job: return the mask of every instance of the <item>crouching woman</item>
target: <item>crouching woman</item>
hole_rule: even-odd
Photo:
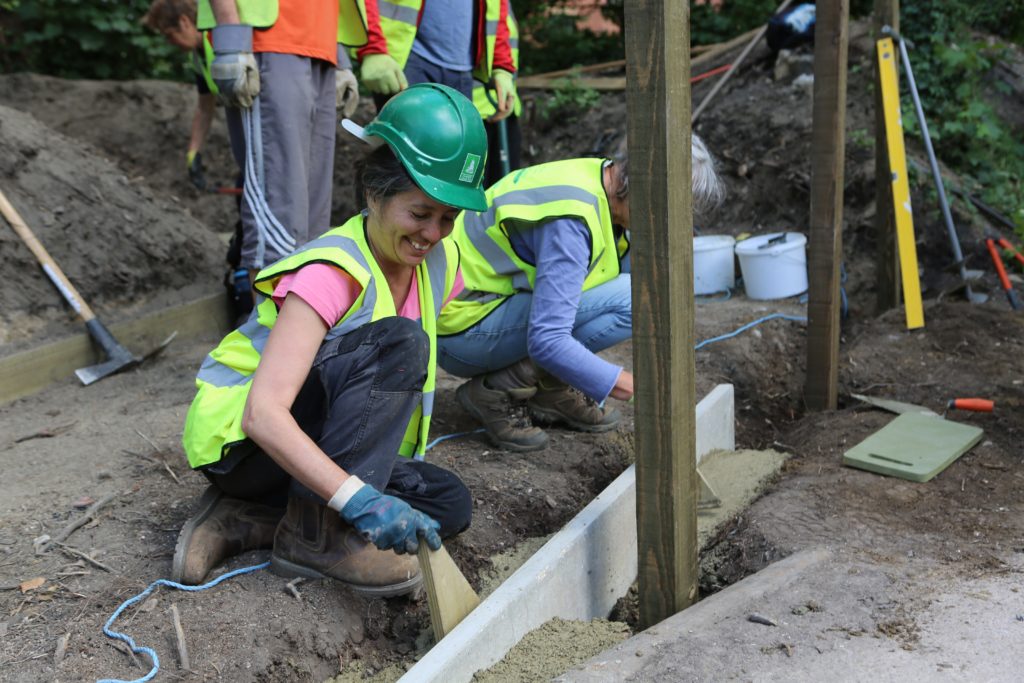
[[[332,577],[368,595],[387,596],[411,592],[421,580],[414,551],[423,540],[432,548],[469,526],[472,497],[455,474],[423,461],[435,384],[436,320],[444,303],[461,289],[457,249],[447,239],[459,209],[485,209],[480,183],[487,142],[480,118],[467,98],[445,86],[421,83],[392,98],[363,132],[366,139],[386,142],[368,155],[357,171],[368,209],[258,273],[255,284],[260,300],[246,324],[228,335],[206,359],[197,375],[198,392],[186,419],[183,441],[188,460],[212,482],[195,515],[183,528],[174,554],[172,577],[195,584],[226,557],[250,549],[272,546],[271,568],[284,576]]]

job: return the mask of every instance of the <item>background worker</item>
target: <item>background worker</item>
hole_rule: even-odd
[[[365,0],[368,41],[356,52],[360,62],[360,79],[374,94],[378,108],[389,97],[411,84],[426,82],[445,84],[472,99],[474,80],[493,85],[497,95],[499,119],[511,114],[515,99],[514,68],[507,23],[510,0]]]
[[[183,527],[174,556],[172,577],[196,584],[226,556],[273,543],[272,568],[282,575],[337,579],[366,594],[384,596],[410,592],[420,581],[417,557],[392,553],[415,553],[421,534],[431,548],[468,527],[473,503],[468,490],[455,474],[423,461],[432,407],[436,365],[436,319],[443,304],[461,289],[458,248],[448,239],[458,211],[486,207],[480,184],[486,142],[481,120],[467,98],[443,86],[422,83],[393,98],[362,134],[385,143],[367,156],[357,170],[367,209],[259,273],[255,287],[262,296],[248,323],[226,337],[204,362],[197,378],[198,392],[186,417],[183,444],[191,466],[203,472],[212,483],[194,517]],[[278,507],[287,503],[284,519]]]
[[[497,447],[520,452],[545,448],[548,436],[529,419],[544,424],[562,423],[574,430],[601,432],[614,428],[619,419],[618,411],[602,405],[607,396],[626,401],[633,395],[633,376],[629,371],[597,356],[598,352],[631,336],[631,281],[623,263],[628,257],[629,187],[626,161],[595,158],[551,162],[513,172],[487,190],[488,209],[482,212],[466,211],[459,215],[452,238],[459,246],[466,289],[445,308],[439,321],[439,362],[447,372],[471,379],[456,390],[458,403],[481,423]],[[694,206],[710,206],[721,198],[721,186],[711,158],[699,137],[692,138]]]
[[[190,181],[200,192],[208,190],[201,153],[216,110],[216,101],[219,90],[210,73],[210,68],[214,55],[209,32],[201,32],[196,28],[197,8],[194,0],[154,0],[142,20],[143,25],[161,34],[173,45],[191,53],[191,65],[194,73],[198,95],[186,157],[187,170]],[[249,314],[253,304],[248,270],[241,267],[240,253],[242,238],[242,225],[239,217],[226,256],[229,268],[224,281],[235,318],[243,318]],[[240,110],[235,107],[225,107],[225,115],[232,154],[238,167],[235,186],[241,189],[245,162],[245,147]]]
[[[241,108],[246,150],[244,190],[242,208],[243,235],[240,263],[252,273],[292,251],[329,226],[337,111],[344,109],[354,110],[358,97],[354,78],[342,45],[362,45],[367,38],[355,0],[200,0],[198,28],[211,30],[215,56],[210,70],[224,103]]]
[[[500,132],[501,118],[496,107],[497,101],[494,90],[479,81],[475,81],[472,98],[474,104],[485,121],[485,128],[488,138],[488,156],[484,180],[484,188],[489,187],[506,175],[502,165],[502,146]],[[523,105],[516,90],[511,112],[504,119],[506,152],[508,161],[508,170],[517,170],[521,164],[521,137],[520,118]],[[508,10],[507,25],[509,33],[509,44],[513,65],[517,74],[519,69],[519,34],[517,22],[510,3]]]
[[[186,158],[189,179],[198,190],[205,191],[207,187],[201,153],[215,113],[218,89],[210,74],[210,68],[214,55],[208,32],[200,32],[196,25],[197,8],[194,0],[154,0],[142,20],[143,25],[163,35],[169,43],[191,54],[191,65],[194,73],[198,96],[191,126]],[[244,166],[244,142],[239,111],[229,107],[225,111],[232,153],[240,171]]]

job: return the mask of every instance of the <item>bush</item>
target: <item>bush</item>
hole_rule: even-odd
[[[188,73],[182,53],[166,42],[164,38],[142,26],[139,21],[149,7],[149,0],[0,0],[0,64],[4,71],[29,71],[70,78],[130,79],[146,77],[184,79]]]

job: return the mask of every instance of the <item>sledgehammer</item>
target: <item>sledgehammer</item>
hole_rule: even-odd
[[[98,319],[46,250],[0,190],[0,211],[11,225],[14,230],[39,261],[43,270],[68,303],[83,320],[90,335],[100,345],[108,359],[98,364],[77,369],[76,374],[84,385],[88,385],[105,377],[135,365],[141,360],[116,341],[112,334]]]

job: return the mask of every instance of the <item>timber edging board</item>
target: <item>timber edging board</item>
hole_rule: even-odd
[[[101,354],[87,332],[0,358],[0,405],[41,390],[50,384],[73,376],[75,369],[102,361]],[[187,303],[162,309],[143,317],[110,325],[110,331],[119,342],[136,353],[144,353],[158,345],[171,334],[177,332],[177,341],[192,338],[214,331],[225,332],[229,326],[229,314],[225,293],[221,291]]]

